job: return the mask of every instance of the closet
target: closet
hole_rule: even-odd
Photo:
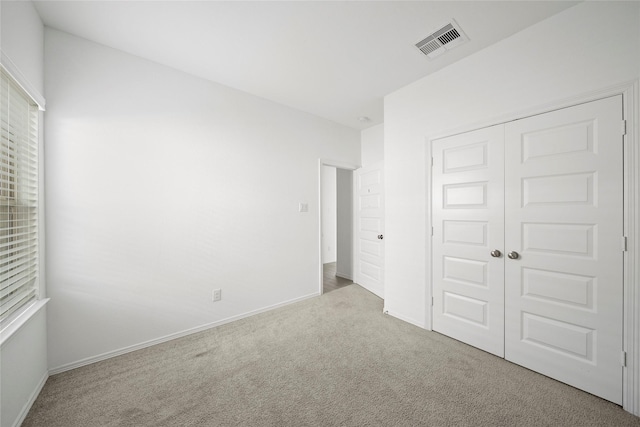
[[[599,100],[432,141],[432,256],[433,330],[616,403],[622,404],[623,258],[623,162],[622,95]]]

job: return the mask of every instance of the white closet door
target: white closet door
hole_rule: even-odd
[[[504,256],[491,257],[491,251],[495,249],[502,251],[504,244],[504,225],[503,221],[504,203],[503,179],[504,165],[503,153],[504,137],[503,126],[499,125],[434,141],[432,146],[433,166],[432,171],[433,187],[432,215],[433,235],[432,239],[433,261],[433,329],[437,331],[499,356],[504,356]]]
[[[621,95],[512,122],[505,125],[506,252],[515,251],[520,256],[516,259],[505,258],[505,357],[509,360],[619,404],[622,400],[622,365],[623,259],[621,240],[623,234],[622,107]]]

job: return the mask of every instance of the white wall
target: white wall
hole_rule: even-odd
[[[336,262],[337,256],[337,192],[336,168],[334,167],[323,165],[321,174],[322,184],[322,214],[321,218],[322,224],[322,263],[331,263]]]
[[[386,214],[385,250],[385,307],[391,314],[421,326],[430,327],[430,307],[427,302],[430,296],[429,265],[430,256],[426,231],[429,182],[426,141],[436,136],[443,136],[465,128],[470,131],[475,125],[486,125],[522,111],[536,108],[636,79],[640,76],[640,2],[584,2],[454,64],[385,97],[384,143]]]
[[[354,265],[353,241],[354,237],[353,190],[353,171],[338,168],[336,171],[337,175],[337,192],[336,196],[337,204],[337,252],[336,275],[350,280],[354,279],[353,271]]]
[[[361,131],[361,162],[362,166],[368,166],[384,161],[384,124],[380,124]]]
[[[34,313],[24,325],[15,333],[2,343],[0,350],[0,426],[16,426],[24,419],[48,377],[47,360],[47,310],[43,308]]]
[[[0,46],[2,50],[18,68],[23,75],[34,88],[43,94],[43,64],[44,58],[43,51],[44,39],[43,35],[44,29],[42,22],[32,3],[28,1],[1,1],[0,6],[2,18],[0,32]]]
[[[55,30],[45,29],[45,60],[47,99],[46,137],[49,279],[49,365],[56,371],[108,356],[182,332],[318,294],[319,227],[318,208],[318,160],[323,157],[356,164],[360,159],[359,132]],[[211,303],[212,289],[222,288],[222,302]],[[298,213],[299,202],[309,203],[309,213]]]
[[[3,337],[0,350],[0,426],[14,426],[21,422],[47,378],[47,317],[46,306],[37,311],[15,332],[9,337]],[[43,25],[31,2],[11,2],[1,1],[0,6],[0,49],[11,61],[30,87],[43,94]],[[45,296],[45,282],[44,278],[45,260],[44,251],[40,252],[41,276],[39,280],[41,298]],[[41,229],[41,239],[44,240],[44,229]]]

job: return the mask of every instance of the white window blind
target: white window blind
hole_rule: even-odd
[[[17,84],[1,67],[0,89],[0,322],[3,322],[19,310],[37,298],[38,256],[38,106]]]

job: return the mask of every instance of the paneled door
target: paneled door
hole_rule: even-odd
[[[433,326],[435,330],[616,403],[622,403],[623,247],[623,179],[622,98],[617,96],[433,141],[432,221]]]
[[[384,214],[383,169],[382,162],[356,170],[356,228],[357,232],[356,247],[357,253],[356,282],[371,292],[383,298],[384,290],[383,278],[384,274]]]
[[[621,244],[623,233],[623,185],[622,98],[617,96],[512,122],[505,126],[506,144],[505,164],[506,230],[506,327],[505,356],[509,360],[619,404],[622,398],[623,251]]]
[[[502,125],[491,127],[434,141],[432,146],[433,160],[432,246],[433,252],[432,272],[433,276],[433,328],[437,331],[499,356],[504,357],[504,257],[497,251],[502,251],[504,246],[504,131]]]

